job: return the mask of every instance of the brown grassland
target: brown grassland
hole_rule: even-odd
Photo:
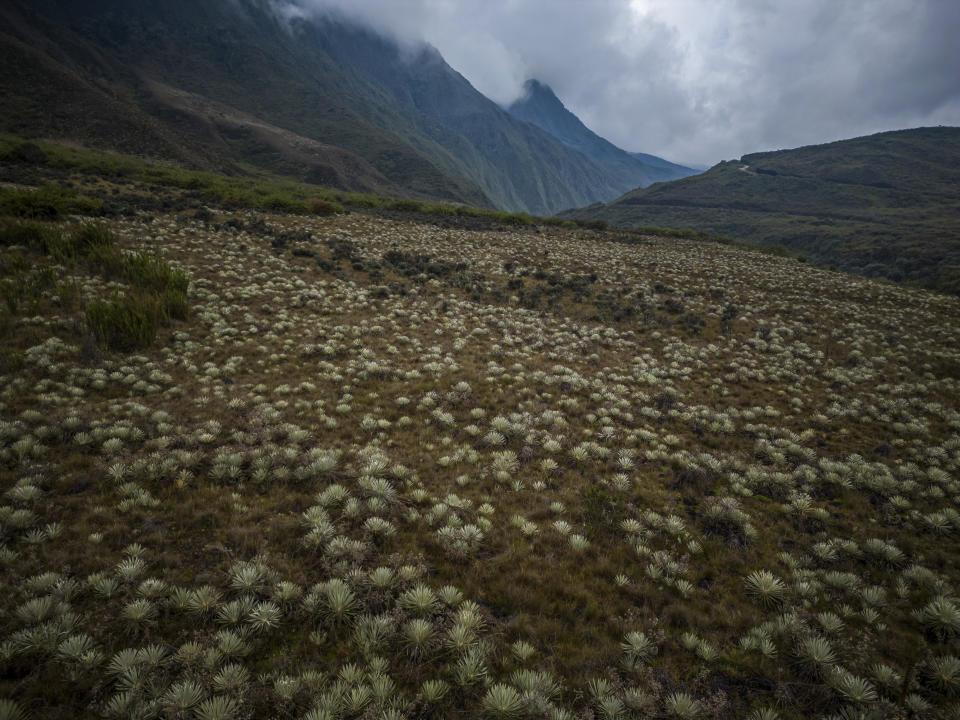
[[[181,204],[90,219],[85,196],[184,194],[135,181],[77,174],[71,203],[53,220],[0,219],[0,698],[0,717],[223,718],[956,718],[960,712],[960,544],[960,300],[833,272],[785,258],[707,242],[546,225],[454,224],[356,211],[329,215]]]

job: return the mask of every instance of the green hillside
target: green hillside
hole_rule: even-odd
[[[305,58],[273,16],[259,5],[214,1],[199,7],[187,2],[101,3],[13,3],[0,9],[0,47],[7,57],[15,57],[17,72],[4,74],[0,103],[11,110],[0,115],[0,129],[19,134],[75,140],[105,148],[190,163],[195,167],[239,173],[245,165],[344,189],[491,205],[480,187],[456,171],[451,153],[418,132],[410,110],[383,105],[375,88],[319,52]]]
[[[634,228],[656,226],[693,229],[731,236],[758,244],[778,244],[820,263],[869,276],[878,276],[953,293],[960,293],[960,128],[938,127],[890,132],[823,145],[747,155],[740,160],[721,163],[701,175],[633,191],[610,203],[567,212],[560,216],[602,219],[618,226]]]

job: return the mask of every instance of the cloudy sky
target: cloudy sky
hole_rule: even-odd
[[[502,104],[516,98],[525,79],[532,76],[551,85],[563,102],[596,132],[628,150],[649,152],[678,162],[706,166],[750,152],[825,142],[879,131],[925,125],[960,125],[960,3],[956,0],[300,0],[320,6],[334,6],[406,41],[426,40],[438,48],[449,63],[482,92]]]

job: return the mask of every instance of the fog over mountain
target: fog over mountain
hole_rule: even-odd
[[[955,37],[960,29],[960,4],[938,0],[861,0],[770,3],[753,0],[599,0],[588,2],[577,0],[470,0],[455,2],[416,0],[284,0],[279,5],[287,15],[336,9],[408,41],[427,40],[480,91],[505,106],[521,95],[524,82],[532,76],[551,86],[567,107],[596,133],[628,151],[651,152],[683,164],[701,167],[757,150],[801,146],[897,128],[960,123],[960,78]]]
[[[193,167],[239,172],[252,166],[301,181],[348,190],[456,202],[543,215],[612,199],[637,187],[691,172],[685,168],[653,167],[602,140],[571,115],[551,92],[538,122],[526,122],[479,92],[431,46],[420,40],[395,42],[394,37],[337,12],[307,13],[300,7],[261,0],[209,0],[198,6],[190,0],[145,0],[132,5],[124,0],[14,0],[0,7],[0,54],[6,67],[18,69],[0,77],[0,131],[23,133],[186,162]],[[547,115],[578,129],[579,140],[556,136],[556,128],[541,127]]]
[[[507,108],[510,114],[543,129],[565,144],[579,151],[601,165],[610,176],[635,187],[645,187],[653,183],[672,180],[695,174],[696,170],[671,163],[661,158],[646,154],[627,153],[591,131],[573,114],[568,111],[549,86],[532,79],[525,83],[524,94]]]

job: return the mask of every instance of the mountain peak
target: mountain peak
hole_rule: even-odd
[[[530,78],[524,82],[522,95],[513,103],[512,107],[523,105],[537,108],[539,112],[562,113],[570,113],[549,85],[534,78]]]
[[[569,145],[577,146],[576,139],[590,132],[575,115],[567,109],[549,86],[531,77],[524,83],[522,96],[515,101],[508,109],[511,114],[540,127]]]
[[[683,177],[695,173],[688,168],[678,166],[651,155],[632,155],[615,146],[586,127],[578,117],[567,109],[549,85],[532,78],[523,83],[524,94],[507,109],[509,113],[546,131],[568,146],[572,147],[606,168],[609,173],[625,185],[647,186],[655,182]]]
[[[534,95],[539,95],[545,97],[552,98],[559,100],[550,86],[534,78],[529,78],[524,83],[523,88],[525,98]]]

